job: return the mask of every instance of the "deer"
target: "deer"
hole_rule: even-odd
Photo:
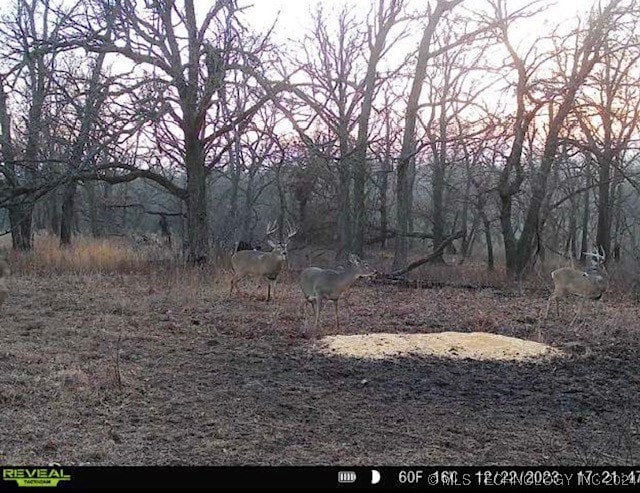
[[[585,271],[578,270],[572,267],[565,267],[554,270],[551,274],[554,285],[554,289],[548,301],[544,318],[547,319],[552,300],[556,301],[556,316],[559,316],[559,299],[568,297],[566,295],[574,295],[582,298],[581,302],[575,316],[570,325],[571,327],[580,313],[584,304],[587,299],[594,300],[601,302],[602,297],[609,287],[609,277],[604,265],[606,259],[604,250],[600,247],[592,252],[584,252],[584,254],[591,257],[591,266]]]
[[[326,269],[315,267],[309,267],[303,270],[300,275],[300,284],[305,300],[303,307],[305,322],[304,336],[308,336],[306,325],[306,307],[309,302],[315,314],[314,333],[316,333],[318,328],[320,311],[324,300],[330,300],[334,302],[335,318],[335,328],[339,329],[338,303],[340,296],[354,284],[357,279],[367,277],[372,277],[376,275],[376,271],[369,267],[366,261],[362,260],[352,253],[349,257],[349,264],[348,268]]]
[[[10,274],[10,270],[8,262],[7,255],[6,251],[0,250],[0,308],[6,300],[8,296],[9,290],[8,281]]]
[[[265,278],[267,282],[267,293],[266,302],[270,301],[273,293],[273,298],[275,301],[275,289],[278,276],[282,269],[287,257],[287,249],[289,240],[297,233],[297,230],[289,225],[284,237],[282,241],[277,243],[270,238],[277,230],[275,223],[268,223],[266,231],[267,243],[271,246],[272,250],[268,252],[257,250],[239,250],[234,253],[231,258],[233,273],[231,280],[229,295],[231,296],[234,290],[242,279],[251,276],[257,276]]]

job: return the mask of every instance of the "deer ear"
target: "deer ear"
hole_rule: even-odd
[[[358,264],[360,259],[359,258],[357,255],[353,254],[349,254],[348,258],[349,262],[356,265]]]
[[[276,243],[271,240],[267,240],[268,245],[275,249],[277,245]]]

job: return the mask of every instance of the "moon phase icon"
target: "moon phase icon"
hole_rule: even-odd
[[[372,470],[371,473],[371,484],[377,484],[380,482],[381,476],[378,470]]]

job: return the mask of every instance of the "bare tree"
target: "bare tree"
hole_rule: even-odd
[[[615,170],[624,167],[623,156],[631,140],[638,133],[640,114],[640,96],[637,89],[637,77],[633,74],[640,58],[640,45],[634,37],[638,29],[638,18],[630,15],[626,22],[617,24],[616,32],[607,38],[603,47],[601,61],[586,81],[583,88],[577,96],[577,102],[574,114],[580,129],[581,140],[573,143],[593,156],[598,170],[598,195],[596,244],[603,248],[608,259],[611,259],[612,197],[611,190],[614,183],[613,174]]]
[[[473,49],[467,45],[456,47],[446,51],[431,63],[427,74],[428,88],[426,106],[430,107],[427,119],[420,118],[430,150],[432,219],[433,249],[437,249],[447,235],[447,206],[445,190],[454,188],[447,181],[447,175],[457,170],[465,162],[462,142],[473,140],[474,135],[486,135],[485,109],[479,101],[479,96],[496,82],[488,76],[481,64],[487,44],[480,45],[476,42]],[[461,22],[459,18],[444,18],[433,40],[434,47],[445,47],[453,44],[455,40],[467,34],[469,24]],[[469,188],[470,184],[469,180],[463,179],[463,186]],[[442,255],[433,258],[437,262],[442,262]],[[466,201],[463,201],[463,216],[466,210]]]
[[[157,93],[158,101],[162,101],[162,117],[150,115],[156,123],[155,136],[160,149],[173,163],[183,166],[187,181],[184,187],[161,172],[127,163],[111,163],[110,168],[125,171],[125,175],[101,177],[111,182],[126,181],[141,177],[155,181],[186,203],[188,260],[194,264],[208,260],[211,238],[207,202],[207,177],[233,144],[230,133],[240,132],[260,107],[268,101],[256,86],[253,102],[240,111],[226,111],[231,101],[225,89],[239,73],[246,74],[260,65],[259,54],[266,46],[266,40],[252,36],[244,30],[238,21],[238,9],[234,0],[216,0],[203,16],[196,16],[194,0],[144,2],[124,0],[114,6],[110,1],[96,0],[96,14],[85,27],[87,46],[93,51],[117,54],[151,70],[140,75],[138,83]],[[113,24],[107,22],[112,16],[100,13],[113,12]],[[104,35],[109,29],[113,30],[112,38]]]
[[[70,142],[68,163],[73,175],[84,169],[95,160],[98,150],[92,141],[98,128],[98,118],[102,107],[107,97],[108,87],[104,84],[102,78],[106,53],[99,53],[96,57],[92,65],[86,87],[81,89],[81,93],[71,100],[75,110],[75,120],[80,124],[72,144]],[[60,221],[60,244],[67,245],[71,243],[72,229],[74,216],[77,185],[78,181],[71,176],[69,181],[65,186],[63,191]],[[111,135],[118,134],[116,122],[111,129]],[[105,133],[103,127],[101,132]]]
[[[407,236],[412,192],[411,187],[410,165],[414,158],[416,150],[416,125],[418,116],[420,99],[424,84],[428,61],[435,54],[429,49],[438,24],[446,13],[454,7],[463,1],[457,0],[450,1],[438,0],[433,10],[429,9],[428,14],[428,22],[424,29],[418,50],[416,65],[407,104],[401,153],[398,160],[396,192],[397,202],[397,212],[396,223],[397,233],[393,269],[397,272],[406,265],[408,250]]]
[[[7,72],[0,80],[2,82],[0,108],[3,138],[2,143],[3,159],[6,164],[2,168],[6,184],[10,190],[4,197],[11,199],[7,203],[14,249],[28,250],[32,249],[32,231],[33,209],[40,185],[36,184],[37,175],[42,169],[41,164],[45,158],[42,147],[42,131],[44,123],[46,99],[51,89],[51,75],[59,50],[49,48],[57,45],[61,28],[66,22],[65,12],[55,14],[49,0],[17,0],[11,7],[10,13],[3,19],[0,29]],[[25,110],[23,124],[18,123],[15,117],[12,121],[5,91],[7,86],[20,91]]]
[[[388,42],[389,32],[400,21],[400,14],[403,8],[403,0],[390,0],[387,7],[385,0],[379,0],[377,11],[373,12],[372,18],[373,24],[368,27],[366,40],[369,47],[369,51],[365,76],[357,89],[362,92],[362,99],[358,121],[358,128],[354,156],[354,178],[353,229],[354,233],[352,253],[362,257],[367,219],[365,197],[365,185],[367,174],[367,147],[369,140],[369,129],[374,97],[377,89],[380,85],[377,73],[378,64],[388,48],[394,45],[398,38]]]
[[[503,21],[501,28],[501,38],[510,55],[513,66],[518,76],[516,90],[517,111],[513,123],[513,138],[510,151],[500,177],[499,192],[501,203],[501,220],[507,271],[512,278],[520,278],[532,257],[540,232],[540,220],[542,207],[548,192],[547,185],[552,168],[555,162],[561,131],[564,127],[565,120],[573,108],[578,91],[601,58],[607,37],[618,19],[623,15],[619,0],[614,0],[600,10],[593,9],[586,29],[579,28],[567,36],[553,38],[562,61],[563,78],[536,80],[534,75],[543,62],[536,58],[536,51],[532,48],[525,57],[521,57],[511,43],[508,30],[506,3],[502,0],[495,3],[495,16]],[[520,236],[516,238],[512,215],[513,197],[520,193],[525,177],[522,157],[526,136],[538,112],[545,105],[548,109],[548,126],[539,167],[531,172],[531,194]],[[534,86],[542,95],[534,96]]]
[[[367,218],[367,206],[366,201],[367,155],[370,133],[370,121],[376,95],[384,83],[384,77],[378,70],[379,63],[390,49],[403,34],[402,29],[394,36],[390,35],[392,29],[402,21],[403,0],[379,0],[370,13],[370,23],[366,28],[345,8],[341,10],[335,23],[331,21],[330,16],[321,7],[315,12],[313,32],[305,37],[301,46],[303,57],[292,64],[302,66],[308,81],[292,86],[292,91],[312,112],[311,120],[319,120],[329,131],[331,141],[335,142],[335,155],[326,156],[334,161],[337,175],[336,189],[339,240],[338,255],[345,258],[348,252],[362,254]],[[309,146],[312,152],[318,153],[323,143],[317,141]],[[311,143],[308,129],[303,137],[307,143]],[[301,125],[296,124],[298,131],[305,132]]]

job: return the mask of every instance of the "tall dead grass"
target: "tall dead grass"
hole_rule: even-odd
[[[57,236],[45,233],[36,235],[33,252],[12,251],[10,255],[11,270],[14,274],[30,276],[65,275],[95,276],[105,274],[122,276],[137,275],[145,276],[151,292],[171,292],[173,297],[184,299],[185,303],[198,301],[202,296],[209,296],[212,292],[220,295],[227,292],[229,273],[223,266],[229,263],[223,252],[215,252],[214,262],[201,266],[190,266],[179,260],[175,250],[158,244],[140,245],[125,237],[115,237],[97,238],[85,236],[75,236],[71,245],[62,247]]]
[[[29,274],[64,273],[89,274],[102,273],[128,273],[149,271],[149,262],[142,251],[138,251],[124,240],[117,238],[97,238],[80,236],[76,237],[70,246],[60,246],[58,238],[50,234],[38,234],[34,240],[34,251],[26,253],[16,251],[12,252],[12,271]]]

